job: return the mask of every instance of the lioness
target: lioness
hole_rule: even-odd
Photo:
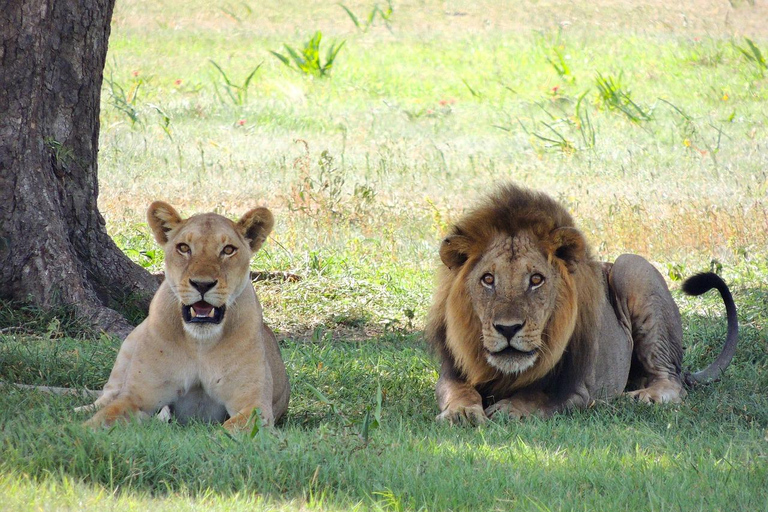
[[[109,424],[132,415],[147,416],[168,405],[173,415],[181,422],[194,418],[206,421],[224,422],[224,427],[232,431],[245,427],[254,409],[258,409],[264,424],[270,426],[285,413],[289,399],[289,382],[274,333],[263,322],[262,309],[249,278],[249,262],[271,231],[274,223],[272,213],[264,207],[251,210],[236,223],[212,212],[184,219],[169,205],[162,201],[150,204],[147,217],[155,238],[165,251],[165,279],[152,300],[148,317],[124,340],[102,395],[93,405],[101,409],[86,423],[93,426]]]
[[[719,376],[729,363],[737,343],[738,326],[735,306],[726,284],[715,273],[699,274],[684,282],[683,291],[695,296],[717,287],[725,303],[729,330],[723,352],[709,368],[693,375],[682,374],[682,331],[680,314],[661,275],[649,262],[637,255],[621,255],[613,264],[595,262],[585,239],[566,210],[547,195],[506,184],[458,221],[442,243],[439,254],[444,265],[439,272],[437,289],[428,318],[426,336],[443,360],[436,389],[440,421],[481,423],[499,412],[518,418],[533,414],[545,416],[574,407],[586,407],[596,399],[608,399],[625,391],[644,402],[679,402],[685,396],[684,381],[689,384]]]

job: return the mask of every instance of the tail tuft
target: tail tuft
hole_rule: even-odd
[[[698,296],[703,294],[716,287],[720,292],[724,288],[728,289],[724,282],[717,274],[709,272],[692,275],[683,282],[682,289],[687,295]]]

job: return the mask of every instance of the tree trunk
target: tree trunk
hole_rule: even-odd
[[[97,177],[100,95],[114,0],[5,0],[0,15],[0,297],[49,308],[72,306],[94,326],[124,337],[132,327],[114,308],[129,298],[145,308],[157,284],[150,274],[127,258],[106,233],[105,222],[97,208],[98,185]]]

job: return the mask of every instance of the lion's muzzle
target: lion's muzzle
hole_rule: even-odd
[[[511,339],[501,336],[490,336],[486,333],[486,342],[484,348],[486,360],[489,364],[505,373],[519,373],[533,365],[539,356],[539,347],[534,346],[532,347],[527,343],[519,339],[519,335],[510,337]],[[490,338],[494,339],[495,343],[490,343]]]
[[[526,357],[534,355],[537,351],[537,349],[529,350],[530,351],[521,350],[510,345],[500,350],[492,352],[488,351],[489,355],[496,357]]]

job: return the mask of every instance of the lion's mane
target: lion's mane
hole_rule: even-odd
[[[600,309],[606,298],[606,286],[601,264],[595,261],[585,239],[580,255],[565,262],[559,256],[570,256],[561,254],[552,232],[563,227],[575,227],[571,215],[559,204],[547,195],[509,184],[499,188],[452,226],[448,235],[459,235],[469,241],[463,252],[464,256],[457,266],[442,266],[438,274],[435,298],[427,319],[426,338],[439,355],[469,384],[483,387],[492,392],[505,394],[539,380],[546,375],[557,371],[558,363],[566,351],[592,342],[592,337],[598,330]],[[483,354],[481,322],[474,311],[468,287],[468,276],[496,236],[503,234],[513,237],[521,231],[528,231],[554,267],[563,277],[561,286],[557,290],[557,300],[544,331],[547,348],[534,366],[517,375],[504,375],[488,364]]]

